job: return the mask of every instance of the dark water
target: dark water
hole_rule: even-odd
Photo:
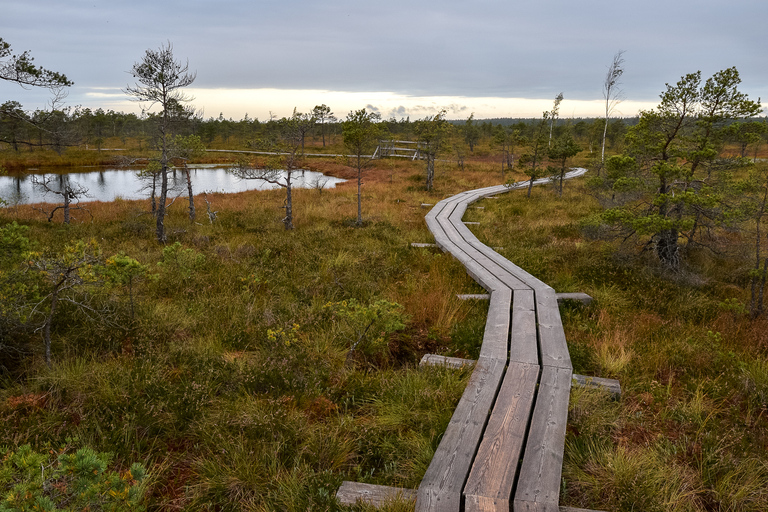
[[[73,189],[78,185],[88,190],[88,197],[81,198],[81,202],[92,201],[111,201],[117,198],[128,199],[140,199],[148,197],[149,193],[141,190],[147,184],[138,179],[136,171],[121,169],[103,169],[63,174],[46,174],[33,171],[21,177],[9,176],[0,176],[0,198],[9,204],[25,204],[45,202],[59,203],[61,199],[58,194],[46,192],[33,184],[32,176],[36,176],[39,181],[48,178],[50,188],[58,190],[68,182]],[[210,166],[201,166],[190,169],[194,193],[213,192],[224,192],[229,193],[250,190],[266,190],[278,188],[278,185],[259,180],[242,180],[228,173],[226,168]],[[322,173],[310,171],[294,171],[292,179],[293,186],[299,188],[314,188],[320,186],[324,188],[334,188],[336,184],[345,180],[322,175]],[[186,179],[183,171],[169,172],[169,187],[173,187],[173,194],[186,195]]]

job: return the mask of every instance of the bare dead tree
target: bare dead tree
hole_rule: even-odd
[[[286,191],[286,196],[282,207],[285,211],[285,216],[282,221],[286,230],[294,230],[293,219],[293,210],[292,191],[295,175],[299,171],[297,153],[300,146],[296,146],[286,153],[281,153],[279,159],[272,159],[261,165],[253,165],[245,161],[240,162],[234,167],[230,169],[231,173],[240,179],[259,180],[278,186]]]
[[[207,193],[203,193],[203,197],[206,204],[208,217],[211,224],[216,220],[218,211],[212,211],[211,207],[211,203],[208,199],[207,197]]]
[[[81,198],[87,197],[91,197],[88,193],[88,189],[77,183],[70,183],[69,177],[64,174],[59,175],[45,175],[41,178],[37,176],[33,176],[31,180],[33,184],[43,190],[45,195],[52,194],[60,196],[62,203],[47,212],[44,208],[33,207],[33,209],[40,211],[46,215],[48,222],[52,222],[55,212],[61,209],[64,215],[63,224],[70,224],[72,210],[81,210],[86,211],[90,216],[90,210],[80,205]],[[55,180],[58,184],[54,185]]]

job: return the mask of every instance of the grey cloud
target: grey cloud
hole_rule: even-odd
[[[762,40],[768,9],[766,0],[742,0],[737,8],[720,0],[648,0],[640,4],[594,0],[578,2],[511,2],[507,0],[390,2],[382,9],[380,4],[346,0],[284,2],[280,0],[199,2],[137,0],[126,4],[73,0],[65,4],[51,0],[4,0],[2,36],[19,50],[30,50],[40,65],[64,72],[80,87],[125,87],[129,81],[126,72],[149,49],[171,40],[179,58],[189,59],[190,68],[198,71],[196,86],[211,88],[276,88],[357,91],[388,91],[414,96],[521,97],[550,99],[562,90],[569,99],[600,100],[603,75],[615,50],[626,49],[624,87],[628,100],[655,100],[666,82],[674,82],[683,74],[701,69],[705,76],[735,64],[742,74],[744,91],[752,97],[768,97],[768,74]],[[24,101],[32,91],[22,93],[1,83],[0,94]],[[412,116],[432,110],[412,110]]]

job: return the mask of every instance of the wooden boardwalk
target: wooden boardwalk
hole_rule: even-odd
[[[421,483],[416,494],[416,512],[506,511],[555,512],[560,510],[559,502],[564,443],[572,369],[558,306],[558,297],[554,290],[479,241],[462,220],[467,207],[475,201],[529,185],[527,181],[512,187],[502,185],[465,192],[438,202],[425,218],[438,246],[453,255],[466,267],[467,271],[490,295],[489,309],[480,353],[472,375]],[[567,178],[582,176],[587,170],[577,169],[567,174]],[[542,179],[533,183],[540,184],[550,181]]]

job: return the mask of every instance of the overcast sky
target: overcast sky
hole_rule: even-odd
[[[37,64],[64,73],[76,84],[70,88],[67,105],[139,112],[122,91],[134,82],[127,71],[149,50],[171,41],[177,59],[186,60],[198,76],[190,91],[194,107],[204,111],[204,116],[250,117],[288,116],[294,107],[303,113],[324,102],[340,117],[359,107],[377,110],[384,116],[420,118],[446,107],[449,118],[467,118],[473,111],[476,118],[540,116],[562,91],[561,117],[601,115],[602,83],[614,53],[625,49],[625,71],[621,85],[626,99],[617,108],[624,117],[655,105],[667,82],[674,83],[684,74],[701,70],[705,78],[719,70],[736,65],[742,77],[742,90],[755,100],[768,97],[768,46],[766,39],[768,0],[461,0],[392,0],[372,2],[361,0],[217,0],[91,1],[3,0],[0,9],[0,34],[17,53],[29,49]],[[47,93],[0,82],[0,101],[16,100],[29,110],[44,106]]]

